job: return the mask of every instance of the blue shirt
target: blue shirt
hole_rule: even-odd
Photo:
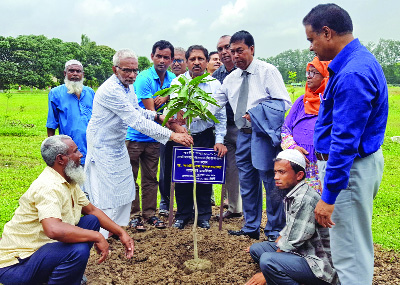
[[[59,128],[59,134],[62,134],[70,136],[76,144],[83,156],[80,162],[84,165],[87,151],[86,130],[92,114],[93,99],[95,94],[94,90],[89,87],[84,86],[79,100],[75,94],[67,94],[67,88],[64,84],[54,88],[49,92],[48,99],[48,116],[46,126],[48,128],[55,129]]]
[[[169,88],[172,80],[176,77],[172,72],[167,71],[165,75],[164,81],[162,87],[161,84],[160,79],[153,65],[152,67],[140,73],[137,77],[134,84],[134,88],[138,101],[140,108],[146,109],[141,99],[155,98],[154,94],[158,91],[162,89]],[[158,142],[136,130],[129,127],[127,133],[126,139],[131,141],[144,142]]]
[[[356,39],[343,48],[329,65],[330,76],[320,108],[317,122],[315,126],[314,145],[317,152],[329,154],[323,188],[322,200],[329,204],[334,204],[341,190],[347,188],[349,180],[350,170],[355,157],[365,157],[377,151],[383,143],[388,114],[388,92],[386,80],[382,69],[373,55]]]

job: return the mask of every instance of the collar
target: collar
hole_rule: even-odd
[[[49,172],[50,175],[50,172],[52,176],[53,176],[57,183],[63,184],[72,185],[67,181],[66,181],[64,177],[59,174],[61,173],[59,173],[51,167],[50,166],[46,166],[46,169],[45,167],[44,172]]]
[[[331,77],[333,74],[337,74],[345,63],[347,58],[357,49],[361,46],[361,44],[358,38],[355,38],[355,39],[346,45],[335,57],[331,62],[328,67],[329,72]]]
[[[257,60],[253,58],[252,62],[249,65],[246,70],[249,74],[255,74],[256,72],[257,66],[256,61]]]
[[[126,93],[129,93],[130,91],[130,86],[126,87],[124,85],[114,73],[111,78],[119,85],[123,88]],[[133,85],[134,84],[130,85],[133,86]]]
[[[292,199],[295,195],[295,194],[299,189],[301,187],[306,183],[305,180],[303,180],[297,184],[285,197],[287,199]]]

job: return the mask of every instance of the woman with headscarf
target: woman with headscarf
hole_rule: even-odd
[[[314,129],[318,114],[320,103],[324,93],[325,88],[329,78],[328,65],[330,61],[321,61],[316,57],[307,65],[306,72],[307,81],[305,88],[305,94],[299,97],[295,102],[285,120],[281,133],[282,139],[281,145],[282,149],[296,149],[304,154],[309,163],[306,170],[306,180],[309,185],[319,192],[321,191],[321,187],[318,175],[317,160],[314,150],[313,141]]]

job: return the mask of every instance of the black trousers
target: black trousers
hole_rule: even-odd
[[[193,217],[193,183],[175,183],[175,194],[177,206],[177,211],[175,217],[175,219],[187,220]],[[198,220],[210,220],[212,211],[211,208],[211,204],[212,184],[201,184],[197,183],[196,196],[198,208]],[[212,148],[214,147],[215,139],[213,128],[209,128],[202,132],[197,134],[193,134],[194,144],[195,147],[203,147]]]

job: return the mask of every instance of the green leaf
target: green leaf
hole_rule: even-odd
[[[208,117],[212,119],[215,123],[219,123],[219,120],[208,110],[207,109],[206,113]]]
[[[189,82],[189,80],[185,77],[187,76],[181,75],[183,76],[179,76],[178,79],[178,80],[182,85],[183,86],[187,85]]]
[[[157,91],[154,95],[156,96],[165,97],[170,95],[174,93],[175,93],[176,90],[180,88],[180,85],[173,85],[169,88],[164,89]]]
[[[200,76],[198,76],[192,79],[189,83],[190,85],[194,86],[198,86],[204,78],[208,76],[209,74],[210,73],[206,73]]]

